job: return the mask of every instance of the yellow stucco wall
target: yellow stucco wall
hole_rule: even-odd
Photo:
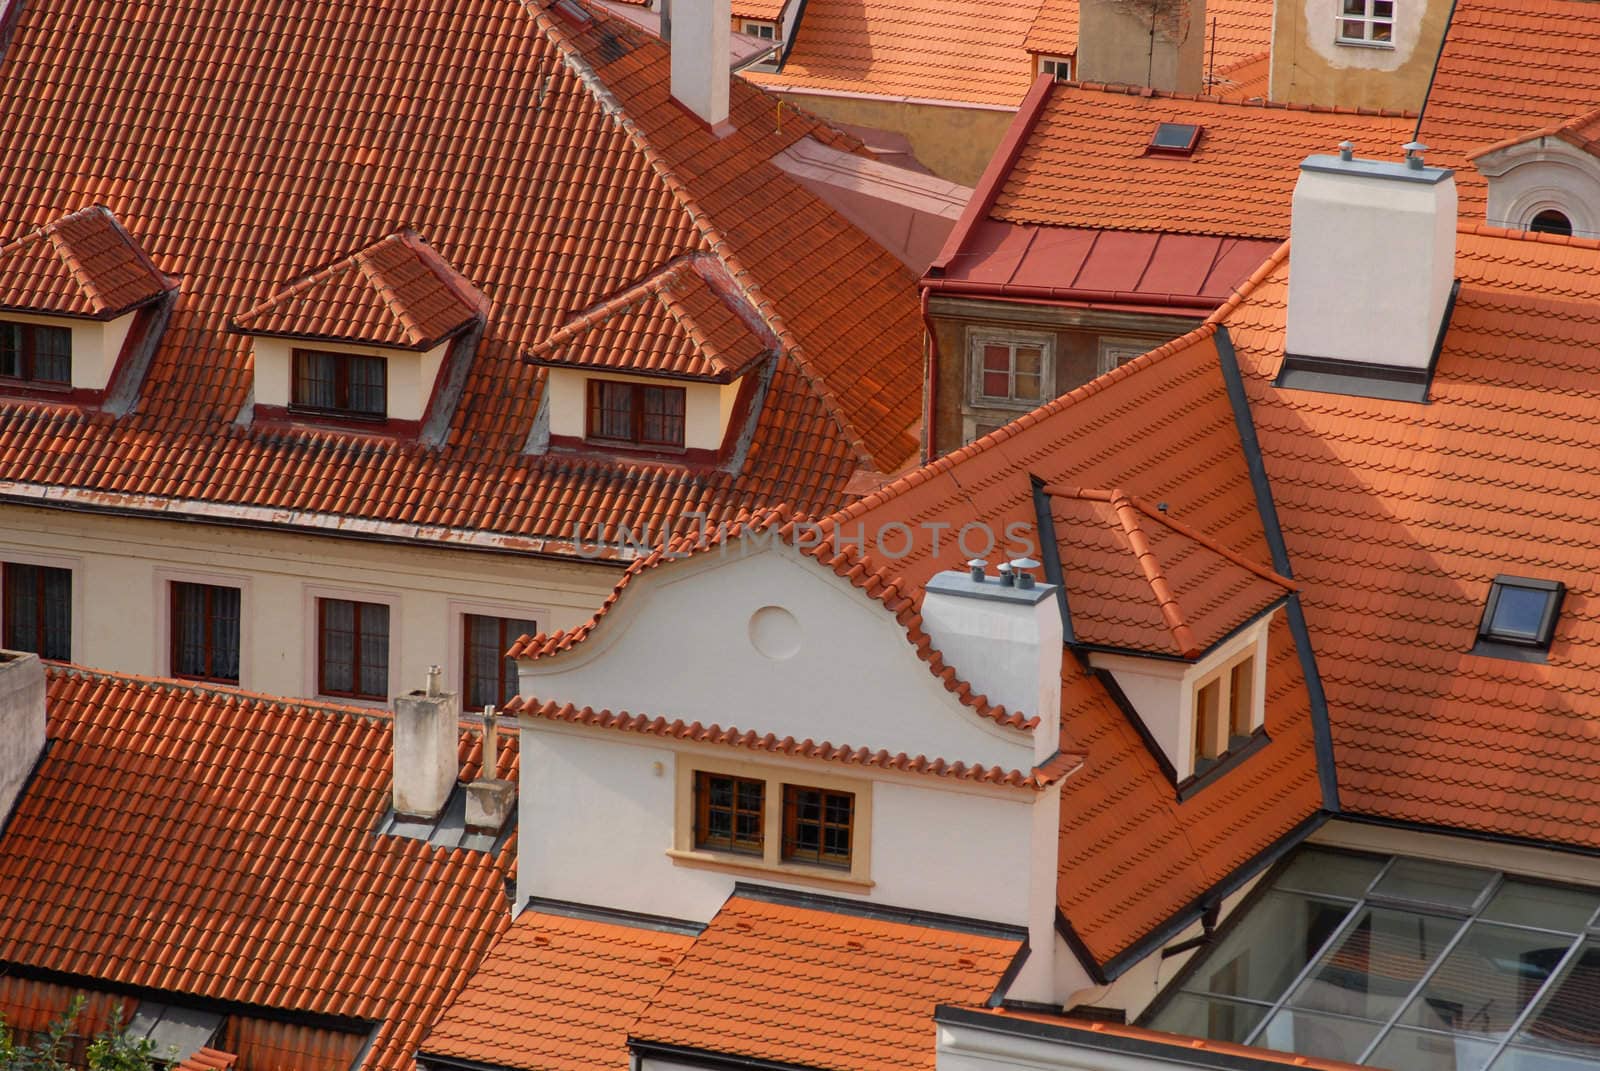
[[[941,178],[967,186],[975,186],[1014,117],[1014,110],[997,110],[911,103],[889,100],[783,92],[779,95],[825,119],[899,133],[908,139],[918,160]]]
[[[1426,0],[1422,6],[1398,4],[1393,49],[1337,43],[1337,0],[1279,0],[1275,14],[1270,90],[1271,100],[1290,103],[1412,111],[1421,109],[1449,14],[1449,0]],[[1375,155],[1374,151],[1358,147],[1359,155]]]

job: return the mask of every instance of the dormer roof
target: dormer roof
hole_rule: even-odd
[[[1080,644],[1193,660],[1283,598],[1295,585],[1286,579],[1118,489],[1048,489],[1074,638]]]
[[[744,374],[755,364],[777,351],[776,337],[710,257],[698,256],[679,259],[614,297],[572,319],[533,348],[529,355],[534,364],[726,383]]]
[[[231,322],[232,330],[247,334],[366,344],[401,350],[427,350],[464,329],[481,315],[485,302],[415,233],[403,230],[290,284]]]
[[[1593,156],[1600,156],[1600,109],[1592,109],[1568,119],[1555,122],[1524,133],[1513,135],[1493,144],[1470,153],[1467,158],[1473,161],[1516,146],[1549,138],[1555,138]]]
[[[176,285],[157,269],[108,208],[95,206],[66,216],[0,246],[0,310],[98,320],[112,319],[156,299]]]

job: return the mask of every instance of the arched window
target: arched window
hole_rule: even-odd
[[[1562,212],[1550,208],[1537,213],[1530,223],[1528,229],[1534,232],[1571,236],[1573,229],[1570,219]]]

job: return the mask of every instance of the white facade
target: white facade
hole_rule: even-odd
[[[8,321],[66,328],[71,331],[71,387],[81,390],[103,390],[107,388],[127,337],[139,310],[134,310],[114,319],[104,321],[7,312],[2,317]]]
[[[607,370],[581,371],[553,367],[546,369],[549,422],[549,433],[554,436],[582,439],[587,436],[588,402],[588,384],[591,379],[683,388],[684,392],[684,445],[685,449],[717,451],[721,447],[743,380],[737,379],[728,384],[671,380],[616,373]]]
[[[444,357],[451,343],[447,341],[423,352],[382,348],[370,345],[353,345],[319,341],[301,341],[259,336],[252,339],[255,366],[254,387],[254,404],[287,408],[291,404],[293,351],[299,349],[323,352],[379,357],[386,362],[387,418],[396,420],[420,421],[426,413]]]

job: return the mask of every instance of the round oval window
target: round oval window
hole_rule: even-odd
[[[765,657],[774,660],[785,660],[794,656],[801,648],[801,629],[797,618],[786,609],[775,606],[767,606],[759,609],[752,615],[749,624],[749,635],[752,646]]]

